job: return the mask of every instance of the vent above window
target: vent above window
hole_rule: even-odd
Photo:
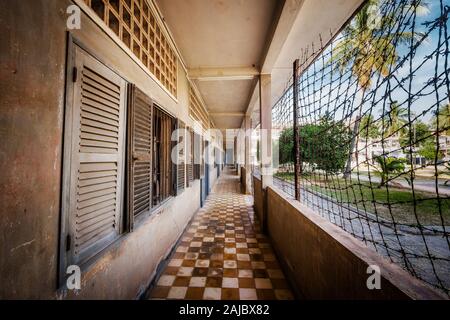
[[[177,97],[177,58],[146,0],[83,0],[96,14],[120,39],[145,66],[164,86],[173,96]]]

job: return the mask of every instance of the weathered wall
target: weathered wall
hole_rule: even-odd
[[[144,290],[155,271],[157,265],[169,251],[198,207],[200,198],[198,181],[164,206],[160,212],[146,220],[131,233],[124,236],[102,253],[83,276],[83,290],[76,296],[58,290],[58,253],[63,131],[67,39],[66,20],[66,8],[73,3],[68,0],[7,0],[0,2],[0,42],[2,46],[0,53],[0,248],[0,298],[135,298]],[[189,124],[187,78],[180,66],[178,76],[178,102],[171,98],[123,51],[83,13],[82,29],[71,33],[100,59],[127,80],[136,84],[159,104]]]
[[[65,23],[65,12],[64,1],[8,1],[0,1],[0,42],[2,46],[0,53],[0,135],[0,264],[0,297],[41,298],[54,296],[56,287],[58,240],[59,206],[61,167],[65,67],[66,45],[66,36],[63,27]]]
[[[321,217],[310,209],[296,201],[285,199],[281,191],[273,187],[267,187],[267,221],[269,235],[291,281],[295,285],[297,293],[301,298],[312,299],[439,299],[444,297],[431,288],[411,276],[399,267],[389,262],[344,231]],[[378,265],[381,270],[381,290],[368,290],[366,284],[368,276],[366,268],[370,265]]]
[[[200,199],[198,179],[191,188],[187,189],[179,196],[168,203],[155,215],[146,220],[131,233],[125,236],[107,250],[102,258],[92,267],[82,280],[82,288],[89,288],[76,293],[72,291],[63,293],[60,297],[71,299],[134,299],[144,292],[149,285],[151,280],[155,275],[158,264],[164,259],[179,237],[195,211],[198,209],[198,203],[192,199]]]

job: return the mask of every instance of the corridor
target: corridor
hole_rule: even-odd
[[[240,193],[239,179],[234,170],[225,169],[222,175],[217,182],[205,204],[198,212],[182,237],[167,265],[149,295],[151,299],[255,300],[293,299],[293,295],[281,269],[268,238],[261,233],[261,229],[253,210],[251,197]]]

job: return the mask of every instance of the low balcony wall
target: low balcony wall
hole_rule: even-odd
[[[267,205],[266,211],[267,221],[267,231],[279,258],[299,297],[305,299],[445,299],[445,296],[412,276],[398,266],[388,261],[343,230],[318,215],[309,208],[296,201],[287,199],[282,191],[274,187],[269,187],[265,190]],[[369,276],[366,269],[371,265],[379,266],[381,273],[381,289],[368,290],[366,282]],[[255,203],[262,203],[256,190],[261,190],[255,187]]]

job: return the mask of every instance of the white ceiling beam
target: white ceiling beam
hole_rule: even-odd
[[[211,112],[210,115],[214,117],[242,117],[246,114],[243,112]]]
[[[255,67],[217,67],[213,68],[198,68],[188,69],[188,77],[193,80],[204,81],[212,81],[235,80],[251,80],[260,74],[259,70]]]
[[[305,1],[306,0],[285,0],[278,14],[278,19],[274,19],[269,35],[266,41],[264,55],[263,53],[260,65],[262,66],[261,73],[266,73],[270,74],[283,47],[293,27],[297,17]],[[256,82],[249,96],[248,101],[246,114],[251,115],[259,97],[258,86]]]
[[[270,74],[272,71],[284,45],[293,27],[297,17],[304,4],[305,0],[285,0],[279,19],[275,21],[275,24],[272,29],[273,31],[272,35],[268,39],[265,47],[266,49],[261,62],[261,73]]]
[[[251,116],[254,110],[255,106],[258,106],[259,108],[259,104],[257,104],[259,97],[259,78],[257,82],[256,80],[255,83],[253,87],[252,88],[251,94],[248,101],[246,115]]]

